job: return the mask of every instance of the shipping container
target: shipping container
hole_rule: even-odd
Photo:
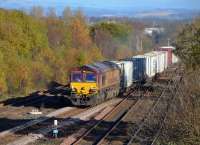
[[[146,73],[148,77],[152,77],[158,72],[157,69],[157,64],[158,66],[157,61],[157,54],[153,52],[149,52],[149,53],[144,54],[144,56],[146,59]]]
[[[120,85],[122,89],[130,87],[132,85],[133,75],[133,63],[130,61],[110,61],[113,63],[117,64],[119,67],[121,71],[121,77],[120,75],[121,81]]]
[[[165,56],[164,66],[165,70],[168,66],[168,52],[166,51],[160,51],[163,52]]]
[[[168,66],[172,64],[172,56],[173,50],[176,48],[172,46],[162,46],[164,47],[160,47],[156,50],[159,51],[166,51],[167,53],[167,58],[168,56],[167,60],[167,64]]]
[[[157,72],[160,73],[164,71],[166,63],[166,52],[158,51],[154,51],[153,54],[154,52],[157,57]]]
[[[142,55],[137,55],[139,56],[135,56],[132,58],[133,64],[133,81],[136,82],[143,82],[146,78],[146,58]]]

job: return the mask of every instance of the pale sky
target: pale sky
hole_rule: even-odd
[[[54,7],[57,11],[59,13],[67,6],[71,7],[73,9],[81,8],[86,11],[104,10],[120,12],[129,11],[136,11],[158,9],[187,9],[191,10],[195,9],[200,10],[200,0],[0,0],[0,7],[3,8],[9,8],[14,9],[12,8],[19,9],[24,9],[28,10],[29,9],[33,6],[41,6],[45,8]]]

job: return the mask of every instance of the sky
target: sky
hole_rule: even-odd
[[[20,9],[29,10],[31,7],[36,6],[41,6],[45,9],[47,9],[51,7],[55,8],[58,14],[62,13],[63,9],[68,6],[74,9],[80,8],[87,13],[90,13],[99,11],[106,11],[112,13],[123,13],[133,11],[141,11],[159,9],[181,9],[196,10],[200,10],[200,0],[0,0],[0,7],[3,8],[16,9]]]

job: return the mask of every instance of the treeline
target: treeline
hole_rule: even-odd
[[[73,12],[68,7],[64,11],[62,17],[57,17],[54,9],[50,9],[45,16],[42,7],[34,7],[29,14],[21,11],[0,9],[0,89],[0,93],[1,97],[11,95],[22,94],[26,94],[39,89],[44,88],[52,81],[57,81],[55,82],[66,84],[69,70],[73,67],[99,60],[106,59],[124,58],[133,54],[134,50],[130,44],[133,33],[133,26],[127,23],[109,22],[100,22],[96,24],[89,24],[81,11]]]
[[[28,15],[23,12],[12,10],[14,11],[0,9],[0,84],[0,91],[1,95],[8,94],[25,94],[37,89],[44,88],[49,82],[54,81],[61,83],[67,83],[68,74],[69,68],[79,65],[102,59],[101,51],[92,41],[89,29],[81,12],[78,12],[63,19],[57,18],[53,11],[46,18],[41,15],[34,15],[40,11],[33,11],[32,16]]]
[[[200,19],[196,19],[191,23],[186,25],[178,35],[175,43],[177,48],[175,52],[179,57],[184,66],[185,71],[182,82],[179,85],[181,86],[180,91],[176,94],[175,99],[171,104],[171,108],[169,110],[167,118],[165,122],[164,127],[161,133],[157,143],[159,145],[199,145],[200,143],[200,98],[200,48]]]

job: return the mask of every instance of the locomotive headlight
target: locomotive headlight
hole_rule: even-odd
[[[71,86],[71,88],[72,92],[76,92],[78,90],[73,86]]]

